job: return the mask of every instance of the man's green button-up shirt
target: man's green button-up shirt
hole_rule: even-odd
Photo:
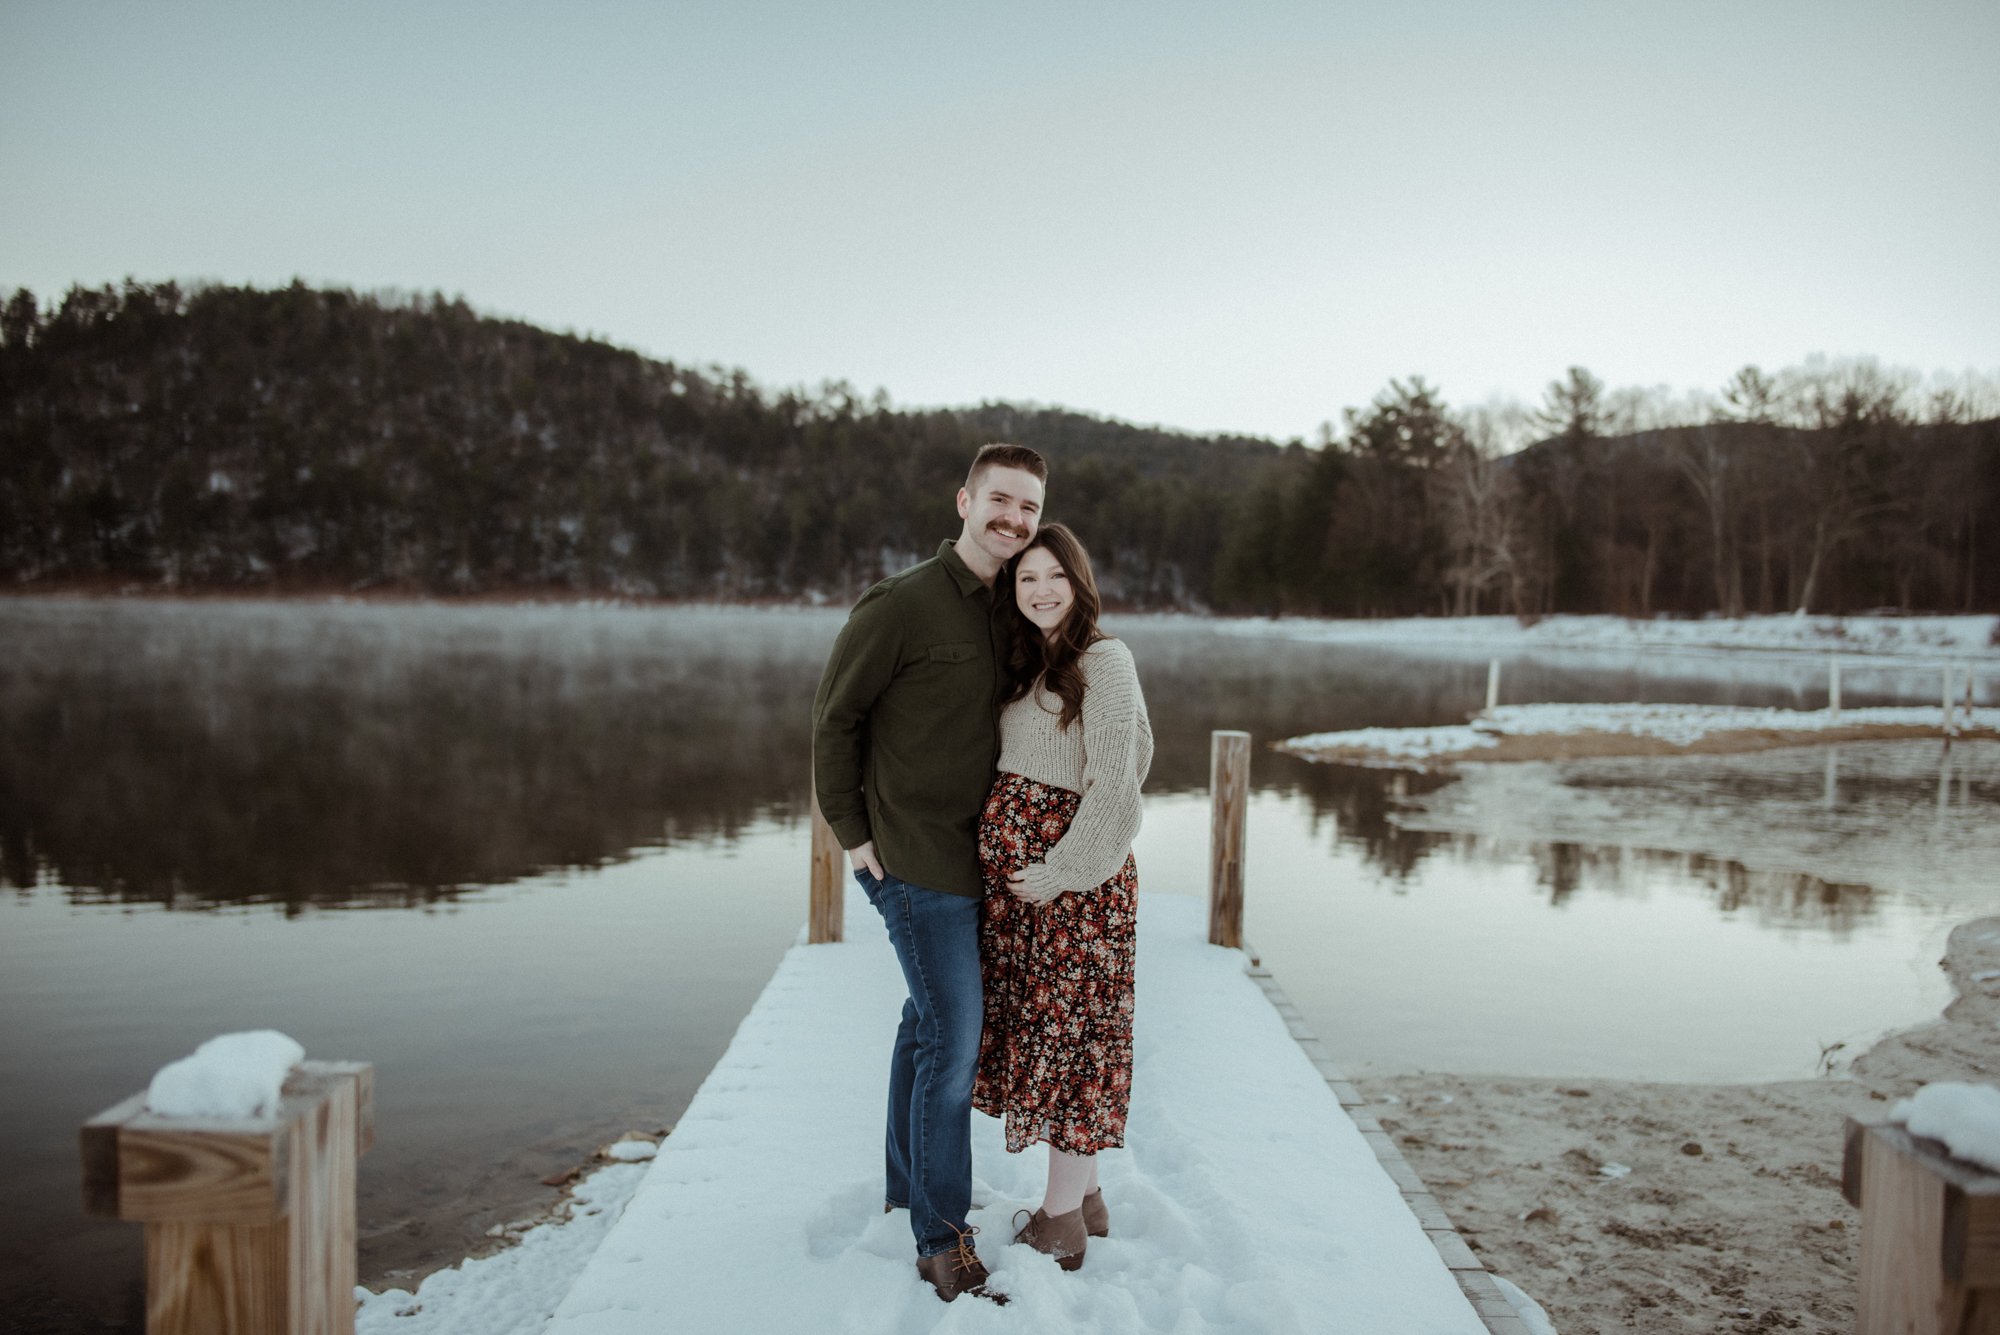
[[[997,716],[1003,688],[1002,637],[993,591],[965,565],[948,540],[933,558],[877,583],[859,599],[837,639],[815,697],[813,743],[815,787],[822,812],[844,849],[872,840],[885,871],[918,886],[974,897],[983,894],[976,847],[978,824],[998,758]]]

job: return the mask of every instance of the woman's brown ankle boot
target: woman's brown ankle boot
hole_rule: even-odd
[[[1017,1232],[1014,1238],[1053,1258],[1064,1271],[1076,1271],[1083,1264],[1088,1236],[1081,1208],[1075,1211],[1051,1217],[1038,1208]],[[1017,1212],[1017,1222],[1023,1212]]]
[[[1088,1236],[1095,1237],[1108,1236],[1109,1215],[1100,1190],[1093,1190],[1083,1198],[1081,1209]]]

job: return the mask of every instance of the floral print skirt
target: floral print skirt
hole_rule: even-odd
[[[1027,904],[1007,892],[1007,876],[1024,865],[1042,861],[1072,821],[1081,799],[1073,792],[1005,772],[998,774],[981,818],[978,841],[984,884],[980,942],[984,988],[984,1022],[973,1099],[980,1111],[1004,1119],[1006,1148],[1016,1153],[1041,1140],[1068,1153],[1084,1154],[1122,1146],[1133,1067],[1132,1037],[1137,871],[1130,855],[1113,878],[1088,892],[1066,892],[1044,905]]]

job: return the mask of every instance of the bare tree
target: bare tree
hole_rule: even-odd
[[[1740,617],[1744,610],[1739,532],[1747,469],[1743,442],[1747,433],[1769,433],[1775,426],[1778,403],[1776,384],[1757,367],[1751,364],[1739,370],[1722,392],[1722,403],[1693,415],[1666,435],[1674,462],[1701,502],[1707,520],[1715,608],[1727,617]],[[1740,424],[1737,431],[1727,429],[1730,423]]]
[[[1804,367],[1788,374],[1785,389],[1794,422],[1805,429],[1790,433],[1794,489],[1799,501],[1799,530],[1805,568],[1794,608],[1802,616],[1812,608],[1829,560],[1841,546],[1864,533],[1868,521],[1888,508],[1871,490],[1870,454],[1892,446],[1891,437],[1910,420],[1904,404],[1914,377],[1884,369],[1873,358],[1834,362],[1815,357]]]
[[[1487,595],[1502,589],[1509,610],[1518,616],[1530,612],[1538,581],[1524,527],[1521,491],[1509,455],[1526,443],[1534,428],[1531,413],[1516,402],[1494,400],[1463,413],[1457,446],[1434,475],[1439,508],[1444,518],[1450,551],[1444,573],[1454,615],[1478,614]]]

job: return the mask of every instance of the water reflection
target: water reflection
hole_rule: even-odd
[[[1311,831],[1344,841],[1357,848],[1366,863],[1394,886],[1407,881],[1429,855],[1449,837],[1410,829],[1391,821],[1390,815],[1409,799],[1439,790],[1452,782],[1450,776],[1437,773],[1416,773],[1307,762],[1285,753],[1271,753],[1257,758],[1273,775],[1272,786],[1301,796],[1308,804]]]
[[[560,869],[601,866],[676,840],[733,839],[759,819],[797,820],[804,809],[810,697],[841,611],[0,600],[0,885],[62,884],[77,900],[143,902],[183,908],[233,904],[403,906]],[[1392,649],[1218,633],[1210,623],[1183,617],[1112,618],[1138,657],[1158,736],[1150,793],[1204,791],[1211,729],[1246,728],[1257,744],[1256,789],[1304,796],[1313,817],[1365,842],[1369,860],[1391,879],[1411,876],[1433,843],[1388,821],[1401,782],[1417,794],[1442,782],[1304,762],[1261,749],[1305,730],[1459,722],[1484,701],[1485,662],[1424,659]],[[1724,703],[1780,703],[1792,687],[1647,670],[1584,672],[1530,660],[1508,667],[1509,689],[1548,699],[1674,698]]]
[[[802,799],[809,693],[834,622],[826,618],[695,611],[668,617],[608,609],[383,609],[25,604],[7,609],[10,652],[0,666],[0,878],[17,887],[53,878],[80,896],[184,907],[249,902],[403,905],[557,868],[595,866],[674,839],[732,837],[765,814],[795,815]]]
[[[1680,883],[1706,890],[1713,907],[1723,915],[1747,915],[1763,926],[1814,930],[1838,937],[1849,934],[1876,911],[1876,891],[1865,885],[1839,883],[1795,871],[1754,869],[1732,859],[1648,849],[1560,842],[1530,846],[1537,883],[1547,889],[1549,905],[1560,908],[1582,891],[1633,897],[1643,896],[1662,880],[1661,872],[1671,872]],[[1479,836],[1454,836],[1461,849],[1485,842]]]

